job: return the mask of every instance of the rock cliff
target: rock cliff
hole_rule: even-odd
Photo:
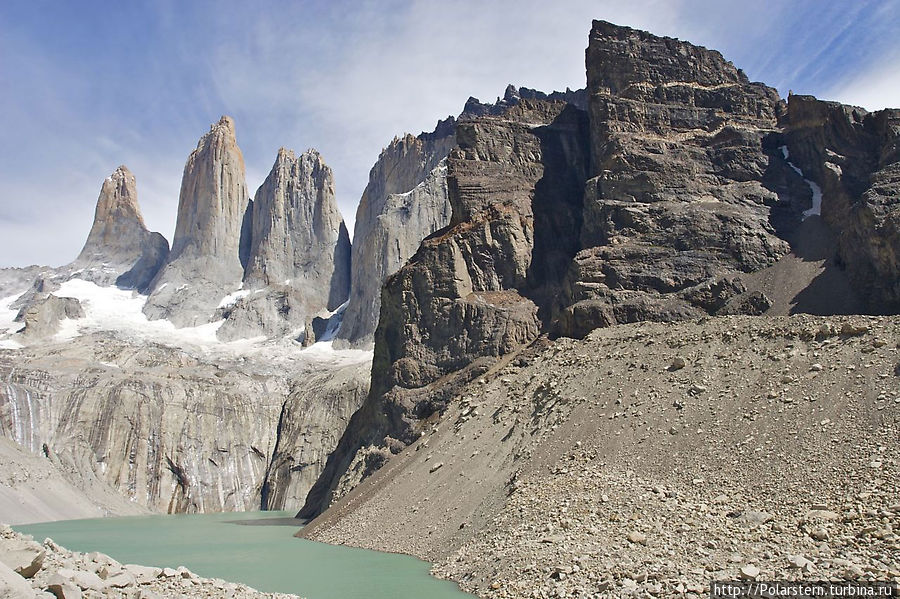
[[[106,286],[114,284],[144,292],[167,258],[169,248],[168,243],[162,235],[148,231],[144,223],[137,200],[136,180],[133,174],[123,165],[104,181],[97,203],[93,224],[83,249],[70,267],[74,276]]]
[[[272,353],[257,358],[215,357],[150,343],[132,343],[104,334],[92,334],[54,345],[38,345],[0,354],[0,432],[31,453],[45,455],[83,481],[100,480],[137,505],[163,512],[201,512],[296,508],[323,467],[325,459],[368,389],[368,359],[343,364]]]
[[[718,53],[691,44],[597,21],[592,30],[586,55],[591,135],[591,178],[586,185],[581,243],[567,279],[558,333],[578,337],[599,326],[645,320],[678,320],[714,313],[745,288],[736,275],[768,267],[788,251],[788,244],[778,237],[770,221],[772,208],[781,202],[777,193],[768,189],[764,179],[776,149],[767,139],[777,133],[777,116],[784,110],[775,90],[749,80]]]
[[[838,236],[837,253],[870,313],[887,314],[900,312],[900,214],[900,110],[890,109],[869,113],[860,108],[794,95],[789,98],[784,137],[789,158],[804,174],[821,187],[821,216]]]
[[[803,135],[803,125],[772,88],[751,81],[716,51],[595,20],[586,53],[587,98],[573,91],[559,97],[509,92],[491,108],[473,101],[470,115],[457,123],[457,146],[448,157],[448,195],[453,213],[448,227],[429,237],[405,266],[387,280],[382,295],[370,395],[353,419],[299,515],[313,517],[420,435],[424,427],[438,418],[463,384],[491,368],[498,358],[528,344],[540,335],[582,337],[597,327],[650,320],[668,322],[722,314],[763,314],[774,304],[762,289],[751,289],[751,275],[779,267],[779,275],[754,279],[776,281],[791,269],[781,262],[791,250],[788,241],[807,219],[818,221],[817,193],[803,162],[793,163],[788,156]],[[868,155],[868,173],[882,169],[851,222],[860,223],[848,239],[858,238],[874,225],[878,232],[855,252],[869,269],[851,266],[870,285],[880,285],[882,295],[893,293],[897,270],[891,174],[896,154],[896,129],[890,113],[868,118],[865,125],[833,124],[851,145],[870,143],[852,136],[872,135],[879,152]],[[808,226],[803,233],[821,236],[815,246],[828,246],[828,227]],[[819,159],[826,153],[820,148],[806,152]],[[820,132],[808,137],[822,146]],[[828,222],[827,193],[822,213]]]
[[[282,336],[305,327],[313,317],[336,309],[346,301],[349,292],[351,248],[349,237],[336,203],[332,171],[314,149],[297,156],[292,151],[281,149],[269,175],[256,193],[249,218],[249,244],[244,262],[243,290],[256,292],[236,299],[223,313],[226,319],[218,335],[225,340],[259,335]]]
[[[448,228],[425,240],[416,255],[385,283],[376,338],[371,395],[354,417],[301,514],[306,517],[316,514],[346,482],[339,481],[346,471],[354,481],[377,469],[389,454],[418,436],[418,423],[442,411],[456,385],[482,372],[488,361],[534,339],[542,329],[537,306],[558,274],[552,267],[561,257],[571,259],[573,238],[563,234],[578,221],[578,204],[586,166],[587,138],[583,111],[559,101],[522,100],[500,115],[486,115],[457,124],[457,148],[448,158],[448,189],[453,214]],[[537,243],[543,250],[540,259],[532,261],[532,253]]]
[[[382,153],[370,172],[369,181],[360,201],[356,216],[351,266],[350,298],[338,336],[339,344],[363,346],[372,344],[380,308],[381,288],[386,278],[398,270],[415,252],[423,239],[449,222],[450,212],[446,183],[446,158],[451,148],[455,146],[455,122],[452,118],[438,124],[434,132],[395,138]]]
[[[567,102],[579,107],[586,106],[586,90],[546,93],[510,84],[494,104],[484,103],[473,97],[468,99],[459,117],[440,121],[434,131],[417,136],[407,135],[394,139],[382,153],[370,173],[370,179],[358,207],[355,227],[350,300],[336,341],[339,346],[368,346],[373,343],[380,310],[382,285],[388,277],[398,271],[417,250],[422,240],[450,223],[451,210],[447,187],[447,155],[457,146],[456,129],[458,121],[489,115],[500,115],[523,100],[554,100]]]
[[[185,165],[181,188],[176,226],[171,251],[164,267],[151,283],[151,293],[144,311],[150,319],[167,318],[180,327],[209,322],[220,300],[240,287],[244,272],[240,257],[241,238],[249,197],[246,184],[243,156],[236,142],[234,122],[230,117],[222,117],[201,139]]]

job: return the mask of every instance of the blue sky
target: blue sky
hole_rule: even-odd
[[[492,101],[510,83],[546,90],[584,87],[584,51],[592,18],[600,18],[718,49],[752,78],[779,88],[877,109],[900,104],[900,1],[771,0],[760,3],[706,0],[541,2],[529,0],[358,1],[127,1],[123,2],[3,0],[0,11],[0,266],[36,263],[58,265],[74,259],[88,233],[101,183],[119,164],[126,164],[137,177],[139,198],[148,226],[172,239],[182,166],[199,138],[223,113],[234,117],[252,192],[261,184],[282,145],[296,150],[317,147],[334,170],[340,207],[351,229],[358,201],[378,153],[395,135],[432,129],[439,118],[458,113],[469,95]]]

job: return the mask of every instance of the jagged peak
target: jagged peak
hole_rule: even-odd
[[[291,164],[312,163],[318,166],[328,166],[320,152],[315,148],[308,148],[299,155],[292,149],[284,147],[280,147],[278,151],[274,166]]]
[[[231,116],[224,115],[215,123],[210,125],[210,130],[199,139],[196,150],[200,150],[211,144],[218,143],[223,143],[237,146],[235,124],[234,120]]]
[[[309,159],[323,164],[325,163],[324,158],[319,151],[315,148],[310,147],[306,149],[301,155],[301,159]]]
[[[122,164],[115,169],[112,174],[107,177],[109,181],[129,178],[133,178],[134,176],[131,172],[126,165]]]
[[[280,163],[291,162],[296,161],[296,156],[295,152],[291,149],[282,146],[279,149],[276,158],[276,165]]]
[[[587,103],[587,94],[584,88],[572,91],[568,86],[564,92],[556,91],[546,93],[539,90],[522,86],[518,87],[513,84],[508,84],[502,97],[498,96],[494,104],[484,103],[474,96],[470,96],[464,106],[460,118],[469,118],[488,115],[498,115],[503,113],[509,108],[524,100],[538,100],[563,101],[574,105],[582,109],[586,109]]]
[[[593,90],[603,88],[616,95],[636,84],[661,85],[675,83],[694,83],[706,86],[729,84],[749,84],[748,78],[719,52],[675,38],[658,36],[645,31],[618,25],[602,20],[595,20],[592,25],[586,56],[588,87]]]
[[[222,115],[218,122],[210,126],[211,131],[218,129],[225,129],[230,131],[233,133],[235,130],[235,123],[233,118],[227,115]]]
[[[100,194],[97,201],[94,220],[94,227],[98,226],[97,223],[106,221],[113,217],[134,219],[142,228],[146,229],[137,199],[136,178],[125,165],[120,165],[114,172],[105,179],[102,185]]]

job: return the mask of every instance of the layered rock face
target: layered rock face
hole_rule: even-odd
[[[449,222],[450,212],[446,179],[446,158],[451,148],[455,146],[455,122],[452,118],[438,124],[434,132],[416,136],[408,135],[394,139],[382,153],[370,173],[370,178],[357,210],[352,255],[350,298],[338,336],[339,344],[363,346],[372,344],[380,308],[381,288],[386,278],[397,271],[415,252],[423,239]]]
[[[777,132],[777,118],[783,109],[775,90],[749,80],[716,52],[675,40],[595,21],[586,57],[590,104],[592,177],[586,184],[581,245],[566,282],[564,307],[557,326],[560,334],[579,337],[599,326],[646,320],[679,320],[716,312],[745,288],[736,276],[769,266],[789,250],[768,221],[779,198],[764,182],[775,148],[763,140]]]
[[[244,272],[240,257],[242,230],[249,199],[246,183],[243,156],[236,143],[234,123],[230,117],[222,117],[199,142],[187,161],[183,175],[175,233],[170,254],[165,266],[152,282],[152,291],[144,310],[149,318],[168,318],[179,327],[207,323],[221,299],[239,288]]]
[[[349,236],[336,203],[332,171],[315,150],[309,150],[298,157],[291,151],[282,148],[268,177],[256,193],[249,218],[249,243],[244,261],[246,265],[243,280],[244,289],[259,292],[236,300],[225,312],[226,321],[217,334],[225,340],[257,335],[280,336],[307,325],[310,319],[320,313],[333,311],[346,301],[349,292],[351,248]]]
[[[351,295],[336,342],[338,346],[368,346],[372,344],[380,312],[381,288],[387,278],[398,270],[417,250],[422,240],[449,224],[451,213],[447,184],[448,171],[446,158],[451,150],[456,147],[456,127],[459,120],[470,120],[477,117],[502,115],[523,100],[564,101],[581,108],[586,107],[586,90],[546,93],[510,84],[495,103],[483,103],[473,96],[468,99],[459,117],[440,121],[433,132],[397,138],[384,150],[370,173],[370,179],[357,211],[353,250]]]
[[[822,189],[822,217],[837,234],[839,257],[871,313],[881,314],[900,313],[900,212],[900,110],[890,109],[869,113],[862,109],[818,100],[810,96],[790,96],[785,120],[785,141],[791,161],[799,167],[807,178],[814,180]]]
[[[560,274],[551,266],[571,259],[573,238],[563,234],[578,222],[580,190],[586,172],[587,144],[584,112],[562,102],[522,100],[500,116],[489,115],[457,124],[458,147],[448,158],[448,189],[453,212],[449,228],[425,240],[413,258],[385,283],[376,340],[371,394],[361,410],[355,415],[301,513],[305,518],[317,514],[337,494],[381,465],[387,456],[417,438],[419,423],[442,410],[458,385],[484,371],[491,360],[533,340],[541,330],[537,301],[546,296],[545,289]],[[542,247],[540,259],[533,260],[534,246]]]
[[[167,258],[169,246],[164,237],[158,233],[148,231],[143,220],[137,199],[136,181],[134,176],[123,164],[104,181],[97,204],[93,225],[83,248],[76,260],[70,266],[74,275],[104,286],[115,284],[121,287],[145,291]]]
[[[544,98],[505,97],[495,108],[482,110],[457,125],[457,146],[448,159],[448,192],[453,214],[448,228],[426,240],[411,261],[387,281],[383,290],[370,397],[355,416],[300,515],[310,517],[381,465],[387,457],[417,437],[426,421],[442,412],[461,384],[489,368],[498,358],[534,340],[541,333],[581,337],[596,327],[645,320],[672,321],[719,313],[765,310],[765,299],[728,304],[746,289],[739,275],[768,267],[789,250],[770,222],[773,206],[800,217],[801,203],[788,196],[790,177],[771,174],[790,170],[778,150],[778,117],[785,109],[773,89],[751,82],[717,52],[599,21],[594,23],[586,56],[589,100],[586,113],[575,104]],[[576,103],[584,97],[571,91],[562,97]]]

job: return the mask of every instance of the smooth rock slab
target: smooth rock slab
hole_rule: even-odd
[[[131,564],[126,564],[124,567],[125,571],[133,576],[136,580],[138,584],[142,584],[147,583],[157,578],[161,574],[162,570],[159,568],[143,566]]]
[[[4,563],[0,562],[0,598],[5,599],[32,599],[34,596],[34,592],[25,578],[15,572]]]
[[[51,577],[47,586],[47,590],[51,593],[58,599],[82,599],[82,591],[75,583],[63,575],[57,573]]]
[[[15,572],[25,578],[31,578],[41,569],[46,553],[36,544],[17,544],[0,548],[0,561],[10,568]]]

